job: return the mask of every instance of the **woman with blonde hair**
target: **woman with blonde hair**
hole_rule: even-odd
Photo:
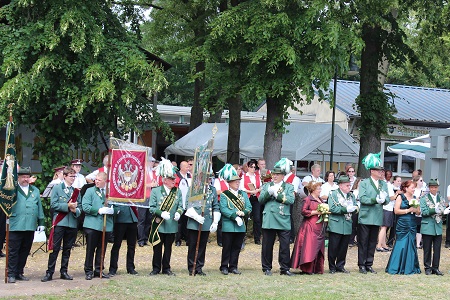
[[[301,269],[302,273],[309,274],[323,274],[324,269],[325,235],[325,229],[324,221],[318,222],[321,216],[321,212],[318,210],[318,206],[323,203],[324,203],[320,197],[321,187],[322,183],[310,181],[307,186],[306,186],[310,194],[304,199],[304,204],[302,208],[302,214],[304,218],[297,236],[291,258],[291,267],[294,269]]]

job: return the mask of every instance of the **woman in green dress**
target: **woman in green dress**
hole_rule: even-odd
[[[412,274],[417,274],[421,273],[418,259],[417,248],[415,243],[416,233],[416,215],[420,215],[420,206],[415,206],[414,200],[419,203],[418,198],[416,201],[413,195],[416,183],[411,180],[408,180],[402,183],[401,188],[403,194],[397,196],[395,202],[394,211],[397,216],[396,233],[396,241],[386,268],[386,272],[390,274],[403,274],[407,275]]]

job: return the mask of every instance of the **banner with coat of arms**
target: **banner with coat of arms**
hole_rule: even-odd
[[[15,142],[14,127],[14,123],[12,122],[12,118],[10,115],[10,120],[7,124],[6,131],[5,152],[5,156],[4,161],[2,167],[1,175],[0,192],[0,207],[8,218],[11,214],[12,207],[15,203],[16,199],[17,173],[17,164]]]
[[[113,203],[115,202],[120,203],[134,205],[144,202],[147,197],[146,193],[145,182],[146,178],[145,174],[146,168],[147,156],[151,154],[151,148],[132,143],[111,137],[110,164],[108,186],[108,200]]]

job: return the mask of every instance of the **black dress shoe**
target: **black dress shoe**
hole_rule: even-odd
[[[228,269],[222,269],[221,272],[223,275],[228,275],[229,274]]]
[[[272,276],[272,274],[271,270],[265,270],[264,273],[264,275],[268,276]]]
[[[69,280],[73,280],[73,277],[68,274],[67,272],[64,272],[60,274],[60,279]]]
[[[351,273],[349,271],[344,268],[339,268],[341,269],[336,269],[336,272],[345,273],[346,274]]]
[[[126,272],[129,274],[132,275],[138,275],[138,272],[134,270],[130,270]]]
[[[234,269],[230,271],[230,273],[238,275],[242,274],[241,273],[238,269]]]
[[[359,273],[366,274],[367,274],[367,271],[365,267],[359,267]]]
[[[46,273],[46,274],[41,280],[41,282],[47,282],[52,280],[52,274],[50,273]]]
[[[93,276],[93,274],[91,273],[89,273],[85,275],[85,279],[88,280],[92,280]]]
[[[5,257],[6,257],[6,253],[5,255],[1,250],[0,253],[0,258]]]
[[[101,277],[103,279],[109,279],[110,277],[109,275],[102,272]],[[95,273],[94,271],[94,277],[100,277],[100,273]]]
[[[256,240],[255,243],[257,245],[261,245],[261,241],[260,240]]]
[[[445,243],[445,246],[443,247],[448,248],[450,247],[450,244],[449,243]]]
[[[143,243],[138,243],[139,248],[140,247],[144,247],[145,244]]]
[[[331,274],[335,274],[336,272],[336,270],[329,270],[330,275]]]
[[[165,271],[161,273],[169,276],[176,276],[175,273],[174,274],[171,270],[167,270],[169,271]]]
[[[26,277],[22,274],[16,275],[16,280],[25,281],[29,281],[29,278]]]
[[[217,243],[219,247],[222,247],[222,243]]]
[[[154,276],[159,274],[159,271],[154,270],[149,273],[150,276]]]
[[[373,274],[377,274],[377,272],[370,266],[371,267],[366,267],[366,270],[371,273]]]
[[[181,246],[181,241],[176,241],[175,244],[175,246]]]
[[[205,275],[207,274],[202,271],[196,271],[196,273],[194,274],[201,276],[207,276]]]
[[[16,283],[16,278],[13,276],[8,276],[7,282],[10,283]]]
[[[284,271],[281,271],[280,274],[281,275],[293,276],[296,275],[288,270]]]
[[[426,269],[425,271],[425,275],[431,275],[432,273],[431,269]]]
[[[436,269],[435,268],[432,272],[432,274],[439,275],[439,276],[443,276],[444,275],[440,270]]]

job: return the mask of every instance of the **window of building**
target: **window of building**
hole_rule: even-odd
[[[394,175],[411,176],[411,173],[415,170],[418,165],[417,159],[413,157],[409,156],[392,153],[387,151],[387,147],[397,144],[397,142],[382,141],[382,149],[383,149],[381,158],[384,164],[385,170],[389,170],[393,172]]]

